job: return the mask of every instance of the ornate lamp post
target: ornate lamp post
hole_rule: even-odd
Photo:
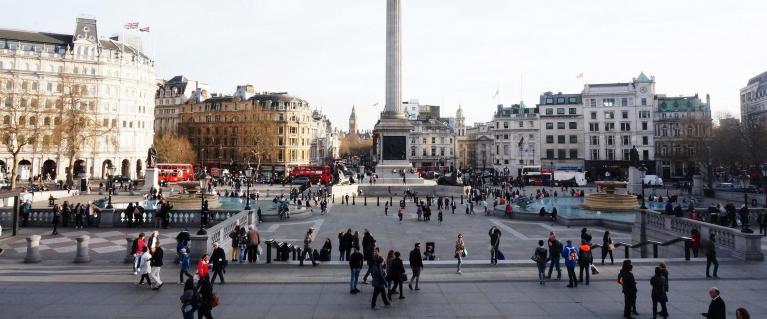
[[[641,180],[642,188],[641,186],[642,195],[641,193],[642,199],[640,209],[647,209],[645,202],[645,191],[644,193],[645,186],[644,179],[647,169],[643,163],[639,168],[639,169],[641,173]]]
[[[208,218],[208,210],[205,203],[205,192],[210,178],[206,172],[205,168],[203,166],[200,173],[197,178],[199,183],[201,194],[201,199],[200,222],[200,228],[197,233],[197,235],[205,235],[208,233],[205,229],[205,223]]]
[[[246,179],[245,181],[247,186],[246,197],[246,205],[244,209],[247,210],[251,210],[251,208],[249,204],[250,199],[250,195],[249,188],[250,190],[251,179],[253,175],[253,170],[248,164],[248,168],[245,171]]]
[[[113,184],[114,180],[113,177],[116,170],[116,168],[112,165],[111,165],[107,167],[108,177],[109,175],[108,186],[108,203],[106,207],[106,209],[113,209],[112,200]]]

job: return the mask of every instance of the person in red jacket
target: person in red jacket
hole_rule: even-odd
[[[134,261],[133,265],[134,275],[137,275],[140,264],[140,259],[143,252],[143,248],[148,246],[145,239],[145,235],[143,232],[138,234],[138,238],[134,239],[132,244]]]
[[[205,252],[202,257],[199,261],[197,265],[197,275],[198,275],[200,279],[209,277],[208,276],[209,270],[209,255]]]
[[[691,246],[694,258],[695,257],[696,259],[698,257],[698,253],[701,245],[700,232],[696,229],[692,229],[691,234],[692,241]]]

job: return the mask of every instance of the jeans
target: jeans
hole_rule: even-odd
[[[584,272],[584,270],[586,275],[585,284],[587,285],[589,284],[590,278],[590,265],[588,264],[586,265],[579,265],[579,281],[582,282],[583,282]]]
[[[163,284],[162,280],[160,278],[161,268],[163,268],[159,266],[155,266],[151,268],[150,278],[154,281],[155,287],[158,287]]]
[[[667,308],[666,303],[665,301],[661,301],[654,297],[652,297],[653,307],[653,318],[655,318],[659,314],[660,316],[664,317],[668,316]],[[661,311],[662,312],[658,313],[657,308],[658,304],[662,305],[661,306]]]
[[[150,276],[149,274],[141,274],[140,280],[138,284],[139,285],[143,284],[144,280],[145,278],[148,286],[152,286]]]
[[[302,266],[304,262],[306,254],[308,253],[309,256],[313,266],[316,266],[317,264],[314,258],[314,254],[313,254],[312,250],[308,249],[304,250],[302,250],[301,255],[300,261],[300,265]]]
[[[575,272],[575,269],[576,268],[567,266],[566,268],[567,270],[569,281],[569,285],[567,286],[573,286],[577,287],[578,282],[577,279]]]
[[[390,304],[387,298],[386,292],[384,287],[374,287],[374,290],[372,299],[371,303],[371,307],[375,307],[378,296],[380,294],[383,301],[385,305],[389,305]]]
[[[412,276],[410,280],[410,286],[415,280],[415,287],[418,288],[419,278],[420,280],[420,275],[422,268],[423,267],[413,267],[411,268],[412,272]]]
[[[248,262],[252,263],[257,261],[258,257],[257,256],[257,252],[258,254],[257,247],[259,246],[253,245],[249,245],[247,248],[247,258]]]
[[[706,276],[709,277],[709,270],[712,263],[714,265],[713,276],[717,276],[717,273],[719,265],[718,261],[716,258],[716,256],[707,256],[706,272]]]
[[[491,264],[497,264],[497,256],[498,248],[495,246],[493,246],[490,250],[491,260]]]
[[[339,261],[345,261],[345,252],[344,250],[340,250],[339,253],[340,253],[339,256]]]
[[[183,316],[184,319],[193,319],[194,317],[195,310],[193,309],[195,308],[190,305],[186,305],[182,304],[181,308]]]
[[[133,264],[133,271],[136,272],[138,271],[139,267],[140,260],[141,254],[134,253],[133,256],[134,259]]]
[[[636,293],[625,293],[624,291],[624,317],[627,318],[631,317],[631,313],[635,306],[636,298]]]
[[[240,246],[239,249],[239,261],[240,263],[244,263],[246,260],[247,247],[245,246]]]
[[[390,293],[391,295],[391,291],[395,291],[398,287],[399,289],[399,294],[401,298],[404,298],[403,293],[403,281],[398,279],[394,279],[396,280],[393,280],[393,285],[390,291]]]
[[[456,257],[458,261],[457,262],[457,271],[459,272],[461,271],[462,261],[462,256],[460,252],[455,255],[458,257]]]
[[[350,290],[354,290],[358,288],[357,287],[359,276],[361,269],[362,268],[351,268],[350,273]]]
[[[557,275],[557,279],[561,279],[561,274],[560,261],[559,254],[554,254],[555,257],[550,258],[550,262],[549,269],[547,277],[551,279],[552,272],[555,266],[556,266]]]
[[[220,278],[222,284],[225,282],[223,274],[223,269],[218,269],[214,268],[213,270],[213,274],[211,280],[211,284],[215,283],[215,280],[217,276]]]

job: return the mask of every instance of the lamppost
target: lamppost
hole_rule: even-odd
[[[111,165],[107,167],[108,177],[109,175],[108,186],[108,203],[106,207],[106,209],[113,209],[112,201],[113,183],[113,178],[116,168],[112,165]]]
[[[200,229],[198,230],[197,235],[205,235],[208,233],[205,229],[205,225],[208,218],[209,218],[207,206],[205,202],[205,192],[210,178],[206,172],[205,168],[203,166],[200,173],[197,178],[199,183],[201,195],[200,225]]]
[[[248,164],[248,168],[245,170],[247,190],[246,193],[246,205],[244,209],[247,210],[251,210],[251,208],[249,204],[250,198],[250,193],[249,191],[251,180],[253,173],[253,169]]]
[[[641,180],[641,189],[642,193],[641,196],[642,198],[641,205],[640,209],[647,209],[645,202],[645,195],[644,191],[645,187],[644,179],[647,169],[643,163],[639,168],[642,177]]]

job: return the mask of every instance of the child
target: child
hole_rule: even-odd
[[[443,220],[443,214],[442,210],[439,210],[438,213],[438,222],[441,226],[441,224]]]
[[[405,211],[404,209],[400,208],[400,211],[399,209],[398,213],[399,222],[401,225]]]

